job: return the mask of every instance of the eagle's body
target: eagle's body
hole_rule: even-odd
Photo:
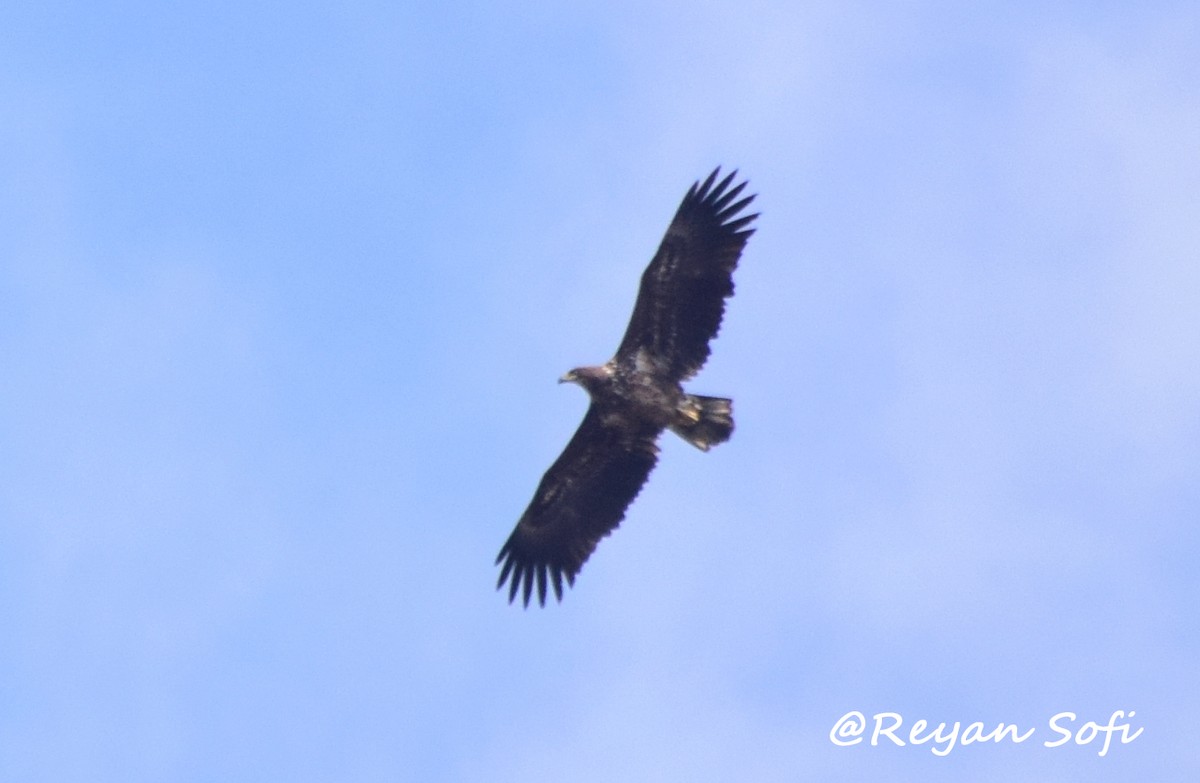
[[[587,390],[602,422],[629,427],[642,424],[654,429],[656,435],[667,427],[703,451],[727,439],[732,432],[731,400],[694,395],[684,392],[680,383],[658,369],[643,349],[633,356],[632,363],[619,361],[619,356],[602,366],[576,368],[563,377],[559,382],[576,382]]]
[[[503,562],[498,587],[510,578],[509,601],[520,591],[527,606],[536,580],[539,603],[545,604],[548,581],[561,601],[563,575],[570,585],[599,540],[616,528],[657,462],[657,437],[668,428],[703,451],[728,439],[733,431],[732,400],[688,394],[680,384],[701,369],[709,354],[708,344],[719,328],[726,298],[733,294],[732,272],[753,229],[745,228],[757,215],[737,216],[755,197],[734,201],[746,183],[729,188],[736,171],[714,185],[719,169],[687,192],[654,258],[644,272],[632,318],[615,356],[605,365],[572,369],[559,380],[583,385],[591,397],[590,409],[563,453],[545,474],[531,503],[496,559]]]

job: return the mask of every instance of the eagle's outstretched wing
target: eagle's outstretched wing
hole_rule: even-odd
[[[608,412],[601,414],[593,403],[562,454],[545,474],[530,504],[495,560],[503,565],[497,585],[498,590],[510,578],[509,599],[511,603],[520,589],[527,607],[536,580],[539,604],[545,605],[548,579],[552,584],[556,598],[562,599],[564,575],[569,586],[599,541],[617,527],[656,463],[658,450],[655,443],[659,430]]]
[[[686,194],[655,255],[643,274],[633,314],[615,357],[621,362],[631,362],[643,348],[661,371],[676,381],[692,377],[709,357],[709,342],[719,329],[724,310],[724,300],[733,294],[732,275],[746,242],[755,229],[746,228],[758,215],[737,216],[754,199],[753,195],[734,202],[747,183],[729,187],[737,172],[731,173],[714,186],[720,170],[718,166],[703,182],[694,184]]]

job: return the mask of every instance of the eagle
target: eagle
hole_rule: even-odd
[[[537,600],[544,607],[549,585],[561,603],[564,577],[570,586],[599,541],[618,526],[657,462],[659,435],[667,428],[703,452],[729,439],[734,428],[731,399],[686,393],[680,385],[701,370],[710,353],[709,343],[719,330],[727,298],[734,294],[733,274],[758,214],[740,215],[756,196],[740,197],[748,182],[733,185],[737,170],[719,180],[719,166],[702,182],[696,181],[686,193],[658,249],[642,275],[632,316],[614,357],[603,365],[573,368],[558,381],[580,384],[590,395],[590,405],[576,433],[542,479],[530,503],[495,560],[502,565],[496,589],[509,583],[509,604],[520,593],[527,608],[536,582]]]

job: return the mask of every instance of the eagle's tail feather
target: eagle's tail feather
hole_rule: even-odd
[[[734,429],[732,414],[732,399],[687,394],[680,406],[675,419],[669,428],[692,445],[704,451],[729,439]]]

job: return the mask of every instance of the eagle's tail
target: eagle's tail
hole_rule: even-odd
[[[733,432],[732,403],[730,399],[687,394],[678,409],[674,422],[670,425],[670,429],[688,442],[706,452],[710,447],[727,441]]]

